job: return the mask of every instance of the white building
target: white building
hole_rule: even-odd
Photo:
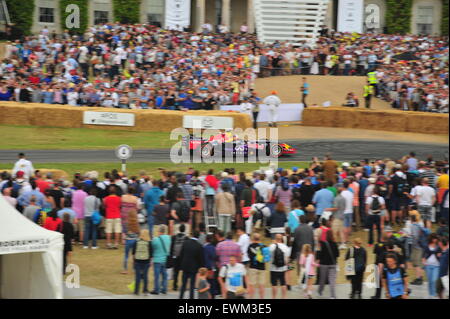
[[[200,30],[203,23],[208,22],[215,27],[221,23],[229,27],[231,31],[238,32],[242,24],[247,24],[250,32],[255,32],[255,21],[254,0],[179,0],[191,2],[191,28],[196,31]],[[440,27],[442,15],[442,0],[413,0],[411,26],[411,33],[431,34],[436,35],[440,34]],[[46,26],[51,31],[61,32],[59,0],[35,0],[35,6],[34,21],[32,30],[35,34]],[[364,30],[370,28],[382,32],[385,26],[386,0],[359,0],[364,2]],[[148,23],[165,25],[165,0],[142,0],[140,10],[140,23]],[[112,0],[89,0],[89,24],[115,22]],[[337,24],[337,16],[339,0],[329,0],[324,22],[329,27],[335,29]],[[276,0],[282,4],[283,0]]]

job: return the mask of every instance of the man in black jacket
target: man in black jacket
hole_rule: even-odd
[[[183,272],[182,281],[182,285],[180,291],[179,299],[183,299],[185,291],[187,287],[187,281],[190,280],[190,299],[194,299],[194,292],[196,276],[199,268],[204,267],[204,260],[203,247],[198,241],[199,236],[199,232],[195,230],[193,237],[189,239],[185,240],[184,244],[183,244],[179,259],[180,259],[180,268]]]
[[[178,275],[181,268],[181,261],[180,257],[182,249],[184,243],[188,238],[185,233],[185,227],[183,223],[179,228],[179,233],[171,237],[170,260],[168,264],[167,268],[173,268],[173,289],[175,292],[178,288]]]

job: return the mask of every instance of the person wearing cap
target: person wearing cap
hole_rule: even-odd
[[[15,163],[12,173],[14,175],[18,174],[16,173],[20,171],[24,172],[23,178],[28,179],[33,176],[34,172],[34,168],[32,162],[26,159],[24,153],[19,153],[18,156],[19,160]]]
[[[281,103],[281,101],[278,95],[277,91],[272,91],[270,95],[266,97],[263,101],[263,103],[267,105],[269,109],[269,127],[275,127],[278,125],[276,124],[278,117],[278,109]]]

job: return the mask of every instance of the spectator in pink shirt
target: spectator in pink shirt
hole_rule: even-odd
[[[81,245],[83,241],[84,229],[84,202],[85,198],[89,195],[83,190],[83,184],[81,183],[77,183],[76,186],[77,190],[72,194],[72,208],[74,211],[76,215],[77,223],[76,225],[79,233],[79,242]]]

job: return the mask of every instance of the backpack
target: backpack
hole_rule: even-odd
[[[269,262],[271,258],[270,255],[270,249],[263,244],[260,244],[256,251],[255,261],[259,263],[265,263]]]
[[[180,221],[183,222],[188,222],[189,220],[191,207],[189,203],[185,200],[181,200],[183,201],[179,201],[180,208],[178,212],[177,213],[178,216]]]
[[[182,247],[186,238],[186,236],[180,236],[176,235],[175,238],[173,250],[173,256],[175,257],[179,257],[182,249]]]
[[[416,228],[417,226],[419,229],[419,236],[418,243],[421,248],[424,249],[427,247],[428,247],[428,238],[431,233],[431,230],[429,229],[416,224]]]
[[[273,265],[277,267],[281,267],[285,266],[285,259],[284,252],[279,248],[278,244],[276,244],[273,260]]]
[[[264,215],[262,210],[268,206],[266,205],[265,204],[262,208],[258,208],[258,207],[256,204],[254,207],[256,210],[256,212],[253,217],[253,224],[254,224],[259,220],[263,220]]]
[[[138,240],[136,243],[135,260],[148,260],[150,259],[149,250],[149,242],[147,242],[143,240]]]
[[[372,196],[372,201],[370,209],[371,209],[372,214],[379,214],[381,211],[381,206],[379,201],[379,197],[377,196]]]
[[[290,186],[289,188],[289,181],[287,177],[282,177],[281,180],[281,186],[282,190],[286,191],[289,190]]]
[[[33,220],[34,222],[42,227],[44,226],[46,218],[47,218],[47,211],[43,209],[38,209],[35,214]]]

